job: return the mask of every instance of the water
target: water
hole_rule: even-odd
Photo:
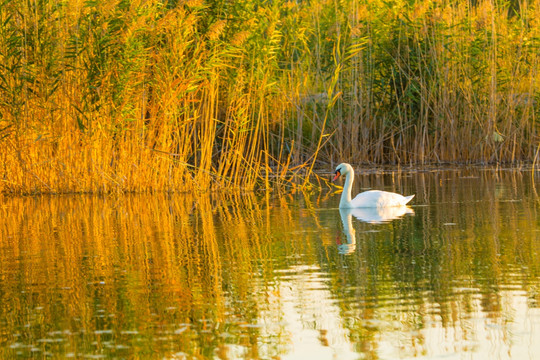
[[[224,359],[532,359],[540,353],[540,254],[539,181],[530,172],[475,170],[374,174],[357,177],[355,192],[372,187],[416,195],[407,213],[397,214],[338,211],[339,194],[326,191],[310,194],[169,195],[127,195],[119,197],[74,196],[3,198],[0,209],[0,358],[179,359],[203,358]]]

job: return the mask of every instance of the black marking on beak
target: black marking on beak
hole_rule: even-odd
[[[335,170],[334,175],[335,175],[332,181],[334,181],[338,179],[341,174],[340,169],[336,169],[336,172]]]

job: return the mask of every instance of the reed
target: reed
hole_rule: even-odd
[[[0,5],[0,193],[194,191],[282,186],[338,161],[369,164],[494,163],[519,163],[532,161],[538,145],[538,77],[540,10],[536,3],[457,0],[453,2],[336,0],[308,2],[234,2],[193,0],[173,2],[145,1],[9,0]]]

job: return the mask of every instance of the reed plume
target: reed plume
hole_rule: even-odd
[[[537,4],[457,1],[450,4],[426,1],[343,1],[258,3],[254,2],[191,1],[165,4],[157,1],[124,2],[30,1],[20,3],[13,0],[0,4],[0,191],[6,193],[165,191],[199,191],[280,186],[336,161],[376,164],[480,163],[519,163],[532,161],[538,146],[538,86],[539,9]]]

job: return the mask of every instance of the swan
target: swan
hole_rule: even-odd
[[[337,180],[341,175],[345,175],[345,180],[344,189],[342,193],[339,208],[375,208],[400,206],[404,206],[416,195],[405,196],[395,193],[377,190],[372,190],[360,193],[353,199],[351,199],[351,191],[354,178],[354,171],[351,165],[346,163],[342,163],[336,167],[335,175],[332,181]]]

